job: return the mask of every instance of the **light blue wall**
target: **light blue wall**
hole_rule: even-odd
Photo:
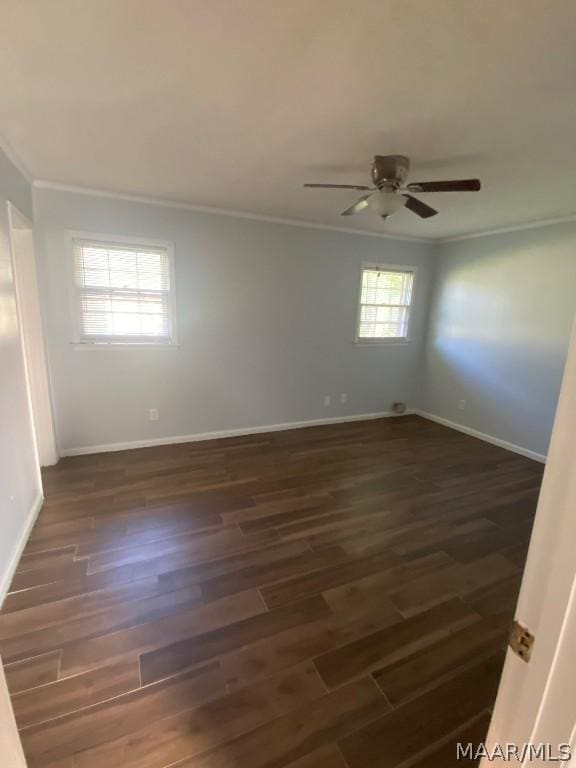
[[[45,189],[35,191],[35,209],[45,315],[54,387],[57,435],[60,448],[64,449],[385,411],[398,399],[415,406],[433,260],[430,245],[271,223]],[[174,241],[179,349],[79,350],[73,346],[68,294],[71,253],[66,243],[67,229]],[[354,339],[360,268],[362,261],[418,266],[411,343],[386,347],[356,346]],[[156,406],[160,412],[159,422],[148,422],[148,409]],[[332,407],[323,407],[324,394],[333,395]],[[348,404],[339,404],[339,393],[348,393]]]
[[[45,315],[54,388],[57,435],[61,450],[387,411],[395,399],[461,425],[542,454],[547,451],[576,301],[576,224],[557,225],[442,244],[437,246],[264,222],[40,188],[35,193],[36,227]],[[65,234],[71,230],[174,241],[179,340],[179,349],[79,350],[73,346],[69,293],[70,253]],[[360,263],[364,261],[418,266],[411,344],[374,348],[353,344]],[[160,421],[148,422],[148,408],[159,408]],[[322,406],[325,394],[332,395],[332,406]],[[339,404],[340,392],[348,393],[348,404]]]
[[[423,407],[425,411],[542,454],[547,452],[571,328],[576,308],[576,222],[446,243],[438,247],[437,266],[424,363]],[[458,400],[466,400],[465,410],[458,410]]]

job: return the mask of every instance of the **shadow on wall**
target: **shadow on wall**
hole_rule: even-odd
[[[563,243],[538,242],[534,244],[516,242],[529,239],[527,233],[515,233],[507,238],[513,242],[501,243],[503,237],[454,242],[440,259],[426,355],[427,377],[427,411],[538,452],[545,452],[552,427],[576,302],[576,265],[572,252],[576,237],[575,227],[570,249]]]

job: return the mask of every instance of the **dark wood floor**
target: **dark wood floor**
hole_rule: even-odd
[[[401,418],[67,459],[44,473],[46,499],[0,616],[0,647],[24,748],[31,768],[343,768],[456,767],[455,742],[482,739],[495,695],[543,469],[529,460],[413,416]]]

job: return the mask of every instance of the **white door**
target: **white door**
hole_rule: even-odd
[[[524,753],[524,759],[512,764],[531,766],[576,765],[576,435],[576,327],[570,344],[559,402],[523,580],[515,616],[535,637],[530,661],[526,663],[509,649],[507,655],[487,742],[488,750],[492,751],[496,745],[514,744],[551,745],[548,754]],[[562,759],[561,743],[572,744],[572,761]],[[485,758],[480,765],[487,768],[504,760],[490,762]]]
[[[37,454],[40,467],[56,463],[58,459],[55,441],[46,354],[39,299],[32,225],[14,206],[8,203],[12,256],[18,307],[18,314],[24,351],[26,375],[34,427]]]

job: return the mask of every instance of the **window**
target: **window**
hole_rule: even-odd
[[[414,278],[414,270],[373,266],[367,266],[362,269],[359,312],[358,313],[357,341],[378,341],[382,342],[408,339],[410,313]]]
[[[93,344],[175,344],[175,332],[173,316],[173,292],[171,262],[171,248],[167,245],[162,246],[133,243],[128,244],[102,241],[98,239],[73,238],[75,284],[75,306],[77,317],[76,342]]]

